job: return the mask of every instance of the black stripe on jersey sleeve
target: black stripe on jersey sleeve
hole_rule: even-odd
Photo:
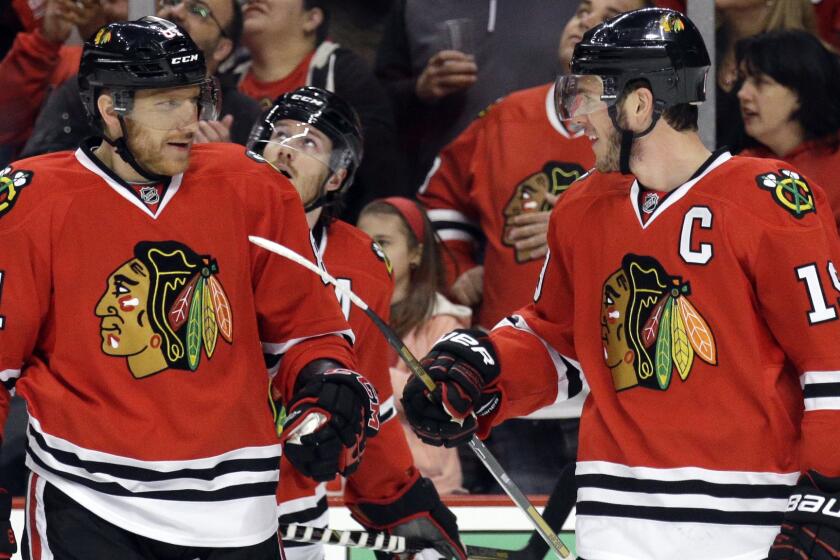
[[[463,222],[440,220],[431,220],[436,231],[440,232],[444,230],[453,229],[464,231],[476,239],[483,239],[483,233],[479,228],[473,225]]]
[[[184,502],[210,502],[269,496],[275,496],[277,484],[276,482],[264,482],[234,485],[210,491],[192,489],[178,490],[168,490],[141,492],[133,492],[116,483],[95,482],[87,478],[53,468],[47,465],[35,454],[29,449],[28,456],[43,469],[53,473],[62,479],[82,485],[102,494],[127,497],[166,500]]]
[[[580,370],[577,368],[561,354],[558,352],[561,360],[566,367],[566,377],[568,381],[568,398],[572,398],[582,391],[582,383]]]
[[[752,512],[726,511],[698,508],[641,506],[637,505],[624,505],[586,501],[576,503],[576,515],[604,516],[642,519],[669,522],[689,522],[734,525],[776,526],[780,525],[783,519],[783,512]]]
[[[311,524],[311,522],[317,519],[327,511],[328,505],[326,496],[322,496],[318,501],[315,506],[299,511],[281,515],[277,518],[280,524],[291,524],[295,523],[302,524]]]
[[[652,494],[668,494],[672,495],[691,494],[706,495],[719,498],[760,499],[787,499],[790,495],[792,487],[787,485],[719,484],[698,480],[669,481],[637,479],[608,475],[591,474],[575,476],[576,483],[578,488],[590,487],[611,490]]]
[[[804,386],[803,393],[805,398],[830,397],[840,397],[840,382],[835,382],[831,383],[809,383]]]
[[[279,456],[259,459],[238,459],[223,461],[211,468],[199,469],[183,469],[172,471],[159,471],[144,468],[97,461],[81,460],[77,455],[71,452],[59,450],[49,446],[44,437],[30,426],[29,433],[43,452],[49,454],[58,462],[64,465],[81,469],[91,473],[102,473],[106,475],[131,480],[148,482],[178,479],[190,479],[207,481],[214,480],[225,474],[241,472],[270,472],[279,470]],[[30,454],[34,457],[35,453],[30,450]]]

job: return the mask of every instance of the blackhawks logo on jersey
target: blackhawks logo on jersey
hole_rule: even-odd
[[[544,255],[532,255],[532,249],[517,249],[515,245],[516,241],[510,238],[511,229],[515,226],[512,218],[527,213],[550,210],[551,206],[547,198],[546,194],[561,195],[575,181],[585,173],[585,169],[576,163],[550,161],[541,170],[523,179],[516,187],[513,194],[507,203],[503,211],[505,224],[502,235],[502,244],[514,248],[516,261],[522,263],[538,258]]]
[[[621,268],[608,277],[603,286],[601,313],[601,323],[605,362],[611,371],[616,390],[621,391],[639,385],[653,389],[666,390],[675,374],[683,381],[687,379],[697,358],[711,365],[717,364],[717,350],[713,332],[700,312],[689,299],[691,292],[689,283],[680,277],[669,275],[653,257],[628,254],[622,260]]]
[[[805,180],[796,172],[781,168],[778,173],[768,173],[757,176],[756,181],[759,187],[769,190],[773,195],[774,201],[796,218],[801,218],[811,212],[815,212],[815,205],[812,190]]]
[[[118,267],[107,279],[105,291],[96,306],[95,313],[100,319],[101,348],[106,355],[126,358],[129,370],[135,378],[143,378],[170,368],[193,371],[199,367],[202,351],[209,360],[215,354],[219,338],[230,344],[233,339],[233,319],[229,299],[217,277],[219,270],[215,260],[206,255],[199,255],[185,245],[174,241],[140,242],[135,247],[133,257]]]
[[[17,201],[23,188],[30,184],[33,178],[34,172],[25,170],[15,170],[10,166],[8,166],[0,172],[0,217],[8,213],[13,207]]]

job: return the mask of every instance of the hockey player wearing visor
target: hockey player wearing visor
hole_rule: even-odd
[[[343,422],[320,424],[296,445],[302,450],[318,447],[322,477],[356,469],[367,437],[377,433],[379,401],[368,381],[353,371],[352,333],[330,289],[312,274],[248,243],[249,234],[271,239],[314,258],[304,213],[292,184],[229,143],[193,144],[200,117],[213,112],[213,85],[206,81],[203,56],[182,28],[164,19],[150,17],[103,26],[84,46],[78,80],[85,104],[104,137],[90,139],[75,152],[63,152],[17,161],[0,173],[0,237],[9,244],[0,253],[0,419],[4,419],[12,390],[25,399],[29,414],[27,464],[32,473],[28,484],[24,559],[125,559],[280,560],[275,503],[281,450],[266,397],[270,374],[273,395],[292,405],[290,423],[309,424],[316,414]]]
[[[485,437],[493,426],[579,392],[584,382],[591,388],[582,411],[576,472],[577,491],[576,534],[578,555],[589,560],[812,560],[835,558],[840,547],[840,447],[836,443],[840,414],[840,325],[838,314],[840,243],[827,197],[819,186],[783,161],[735,157],[723,150],[711,154],[699,140],[695,105],[703,101],[709,61],[703,39],[693,23],[678,11],[650,8],[622,14],[588,31],[574,50],[571,76],[559,79],[556,89],[558,113],[584,129],[593,144],[598,169],[569,188],[552,212],[548,234],[549,247],[532,303],[506,318],[489,333],[466,331],[438,342],[423,362],[438,386],[430,394],[421,383],[409,381],[403,399],[406,416],[419,436],[432,445],[458,445],[475,433]]]
[[[362,157],[362,135],[360,121],[354,109],[338,95],[319,88],[307,86],[282,95],[253,128],[249,143],[252,157],[265,160],[294,184],[304,206],[319,258],[333,275],[361,296],[379,316],[387,320],[393,288],[389,265],[381,248],[357,228],[336,218],[344,195],[350,186]],[[340,299],[342,309],[356,336],[355,352],[360,369],[371,380],[380,396],[380,432],[366,446],[364,459],[356,472],[347,477],[344,492],[345,500],[357,520],[368,529],[424,537],[446,558],[465,559],[465,552],[459,540],[456,518],[441,501],[431,481],[421,477],[414,463],[401,426],[394,418],[396,414],[389,370],[387,342],[367,316],[347,300]],[[324,484],[314,482],[332,480],[332,472],[321,477],[318,459],[287,441],[281,466],[281,484],[278,488],[279,522],[327,527],[328,515]],[[284,542],[285,555],[291,560],[317,560],[324,556],[323,546]]]

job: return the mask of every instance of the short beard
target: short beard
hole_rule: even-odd
[[[596,161],[596,169],[600,172],[605,173],[616,172],[620,170],[620,162],[621,142],[622,132],[613,127],[608,136],[605,140],[607,145],[607,153]]]
[[[184,161],[178,161],[164,157],[161,152],[164,146],[166,135],[156,142],[150,132],[129,119],[126,119],[127,144],[135,159],[142,169],[152,174],[170,177],[185,172],[189,164],[189,157]]]

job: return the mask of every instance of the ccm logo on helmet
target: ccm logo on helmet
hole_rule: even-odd
[[[198,54],[193,54],[191,55],[181,56],[172,58],[171,63],[173,65],[191,62],[194,62],[198,60]]]
[[[324,102],[318,99],[300,94],[292,94],[290,99],[298,100],[320,106],[324,106]]]
[[[823,496],[807,494],[806,495],[798,494],[794,494],[790,496],[786,511],[788,512],[797,510],[805,512],[814,513],[820,512],[825,515],[837,518],[840,518],[840,506],[836,497],[828,500]]]
[[[489,365],[495,365],[495,362],[487,349],[480,345],[479,341],[465,333],[452,332],[447,334],[440,338],[438,342],[444,342],[448,341],[459,344],[468,348],[473,352],[477,353],[482,356],[484,364]]]

